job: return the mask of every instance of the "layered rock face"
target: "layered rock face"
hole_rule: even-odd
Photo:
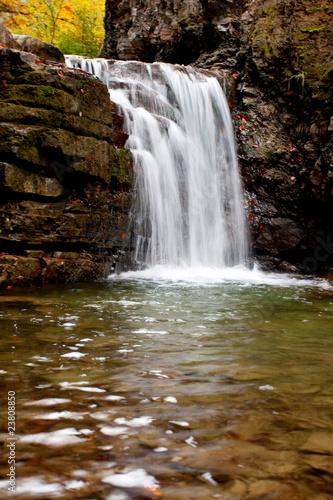
[[[176,0],[166,0],[154,2],[150,0],[143,0],[135,2],[128,0],[122,0],[118,1],[106,0],[106,13],[105,22],[106,34],[101,55],[105,57],[112,57],[127,60],[134,59],[146,62],[160,61],[174,63],[188,64],[194,62],[203,53],[219,46],[219,31],[225,29],[214,24],[218,19],[227,15],[230,10],[230,4],[239,4],[239,1],[222,0],[222,2],[191,0],[186,1]]]
[[[225,77],[225,87],[234,119],[240,164],[247,193],[246,200],[255,256],[266,269],[292,270],[297,269],[307,272],[319,272],[333,263],[333,220],[333,162],[332,151],[333,113],[332,94],[333,64],[332,5],[329,0],[255,0],[186,1],[166,0],[160,2],[119,0],[115,2],[106,0],[106,32],[102,56],[148,61],[161,60],[167,62],[189,64],[221,70]]]
[[[31,53],[0,47],[0,286],[23,284],[91,280],[102,276],[123,261],[122,251],[127,227],[132,179],[132,161],[130,152],[123,147],[127,137],[122,131],[122,119],[112,107],[107,89],[99,80],[78,70],[68,70],[63,64],[46,62]]]

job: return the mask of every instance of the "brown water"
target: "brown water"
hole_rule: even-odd
[[[194,283],[120,278],[107,283],[6,290],[0,294],[1,345],[2,441],[0,496],[6,499],[8,466],[7,391],[16,392],[16,492],[9,495],[14,498],[46,498],[126,500],[162,498],[173,500],[219,499],[228,500],[333,500],[333,293],[307,281],[265,284],[245,282]]]

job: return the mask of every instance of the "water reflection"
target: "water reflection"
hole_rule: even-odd
[[[306,282],[281,287],[270,284],[239,286],[232,283],[210,283],[205,286],[131,279],[127,278],[106,283],[1,292],[0,308],[2,331],[1,346],[2,412],[6,416],[8,391],[16,391],[17,421],[17,498],[149,499],[159,497],[169,499],[304,499],[327,500],[333,497],[333,426],[332,422],[333,382],[332,292]],[[7,492],[8,455],[6,448],[7,433],[5,422],[2,427],[1,492]]]

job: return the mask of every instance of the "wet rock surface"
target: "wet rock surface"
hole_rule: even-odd
[[[104,276],[126,259],[123,253],[124,239],[127,229],[132,183],[132,159],[129,151],[123,147],[127,137],[121,130],[122,119],[113,108],[106,87],[97,79],[79,70],[68,70],[63,64],[49,63],[32,54],[1,47],[0,52],[1,107],[0,118],[0,287],[22,284],[94,280]]]
[[[138,3],[133,7],[128,0],[117,2],[106,1],[106,35],[102,52],[102,56],[149,61],[160,60],[173,63],[192,64],[204,68],[221,70],[225,78],[225,88],[235,125],[240,165],[247,194],[246,199],[254,251],[257,261],[266,262],[270,269],[295,269],[305,272],[323,272],[333,264],[333,248],[330,243],[333,232],[333,159],[332,155],[333,109],[331,94],[333,72],[332,51],[333,42],[332,25],[332,4],[327,0],[320,0],[314,4],[307,0],[261,0],[254,2],[243,0],[224,0],[220,2],[192,0],[184,3],[172,0],[156,4],[146,1]]]

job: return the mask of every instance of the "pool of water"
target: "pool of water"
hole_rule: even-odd
[[[10,439],[15,439],[15,492],[9,492],[13,498],[46,498],[125,500],[162,498],[173,500],[205,500],[219,498],[225,500],[327,500],[333,497],[333,289],[325,282],[258,275],[242,277],[235,270],[231,276],[215,271],[198,273],[194,279],[175,270],[147,274],[143,273],[129,274],[100,283],[8,290],[0,292],[1,347],[0,362],[2,402],[0,495],[6,496]],[[16,434],[10,437],[7,428],[7,394],[14,390],[16,401]]]

